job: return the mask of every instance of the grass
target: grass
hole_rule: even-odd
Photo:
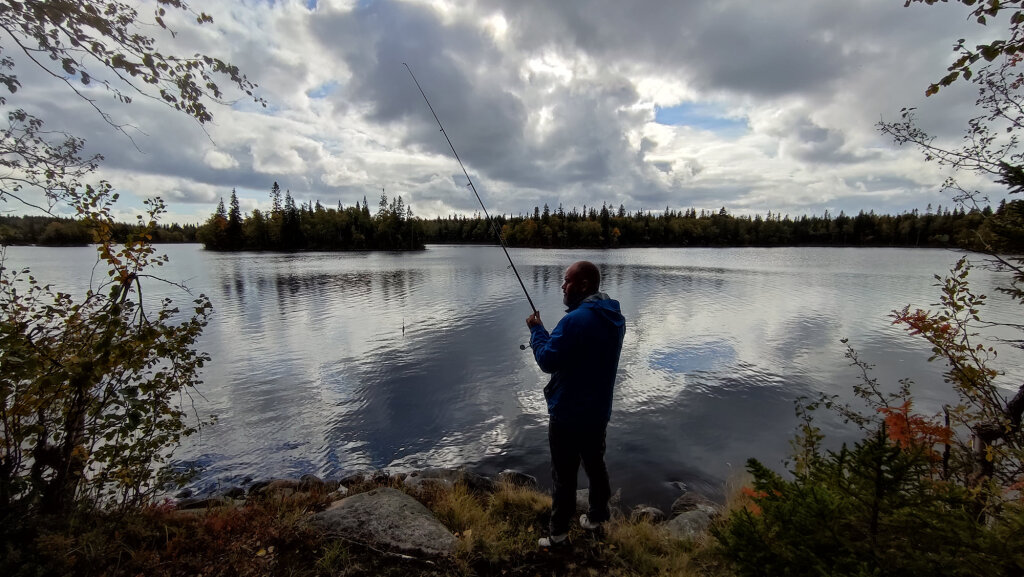
[[[341,577],[371,575],[462,577],[481,574],[508,577],[543,575],[716,577],[729,575],[711,540],[692,543],[670,538],[661,527],[616,516],[596,535],[574,526],[570,533],[570,546],[550,551],[538,551],[536,539],[545,534],[551,501],[547,494],[502,483],[494,493],[476,493],[460,484],[451,489],[435,487],[422,492],[409,491],[398,480],[390,480],[382,484],[406,491],[424,503],[457,537],[456,554],[449,560],[416,560],[377,551],[358,543],[325,538],[308,523],[309,515],[329,505],[325,496],[300,494],[286,499],[271,499],[195,513],[176,511],[168,506],[155,506],[121,515],[94,513],[63,522],[27,520],[0,528],[0,574],[14,577],[42,575],[153,576],[201,575],[205,577],[273,575]],[[366,491],[383,485],[371,481],[349,488],[354,492]]]

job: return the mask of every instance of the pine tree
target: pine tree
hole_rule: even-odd
[[[230,208],[228,214],[226,236],[227,248],[234,249],[240,249],[244,243],[242,227],[242,218],[239,203],[235,189],[233,187],[230,198]]]

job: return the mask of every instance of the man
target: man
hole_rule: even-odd
[[[618,302],[600,291],[600,272],[592,262],[578,261],[566,269],[562,290],[567,312],[550,334],[544,327],[538,311],[527,318],[535,360],[543,371],[552,375],[544,391],[549,413],[549,443],[552,462],[553,504],[548,537],[541,538],[539,544],[542,548],[566,543],[570,521],[575,511],[577,474],[581,460],[590,482],[589,511],[579,518],[582,528],[593,530],[609,518],[610,483],[604,459],[606,427],[610,417],[614,384],[625,330],[625,323]]]

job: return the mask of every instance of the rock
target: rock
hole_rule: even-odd
[[[576,504],[577,512],[589,512],[589,489],[579,489],[576,493]]]
[[[721,507],[717,504],[696,492],[692,492],[683,493],[672,505],[671,510],[673,517],[689,511],[700,510],[705,512],[712,517],[719,515],[721,512]]]
[[[589,511],[589,489],[579,489],[576,493],[576,502],[577,512],[585,513]],[[609,508],[613,509],[617,507],[621,501],[621,487],[609,498]]]
[[[690,540],[697,539],[704,536],[712,521],[712,516],[704,510],[700,509],[693,510],[684,512],[662,525],[672,537],[679,539]]]
[[[232,487],[222,493],[222,496],[227,497],[233,499],[243,499],[246,493],[245,489],[241,487]]]
[[[184,499],[192,496],[194,492],[190,489],[184,489],[178,493],[173,497],[176,499]]]
[[[630,520],[635,523],[641,522],[641,521],[653,524],[659,524],[666,520],[667,516],[663,511],[655,507],[641,505],[634,508],[630,515]]]
[[[355,473],[344,477],[340,480],[340,484],[345,487],[349,488],[353,486],[362,484],[366,482],[366,478],[364,474],[360,473]]]
[[[388,487],[384,487],[345,498],[333,504],[326,510],[313,516],[313,522],[329,536],[335,536],[360,542],[373,547],[411,555],[433,557],[449,556],[454,553],[456,542],[454,535],[438,521],[426,507],[405,493]]]
[[[330,493],[326,496],[333,502],[339,500],[347,496],[349,492],[348,488],[342,485],[340,485]]]
[[[254,483],[250,488],[249,493],[250,496],[257,496],[265,498],[278,498],[283,499],[291,496],[300,490],[300,481],[293,479],[276,479],[271,481]]]
[[[538,486],[538,482],[536,478],[530,475],[518,471],[510,470],[505,470],[497,475],[497,481],[520,487],[535,488]]]
[[[307,492],[313,494],[326,494],[335,490],[340,486],[340,482],[335,480],[329,481],[325,481],[314,475],[307,474],[300,477],[298,490],[302,492]]]
[[[176,507],[179,510],[189,510],[206,509],[218,507],[222,507],[234,504],[232,499],[225,497],[211,497],[207,498],[187,498],[177,502]]]
[[[389,473],[385,471],[375,471],[372,477],[372,483],[379,485],[386,485],[390,483],[391,477]]]
[[[459,469],[444,469],[432,468],[414,472],[407,475],[403,482],[405,486],[415,490],[420,491],[430,488],[452,489],[456,483],[463,483],[469,490],[477,492],[493,492],[495,488],[494,481],[480,475]]]
[[[325,485],[324,481],[315,475],[311,474],[303,474],[299,480],[299,491],[312,492],[322,489]]]
[[[262,490],[270,484],[270,481],[264,481],[259,481],[254,483],[249,487],[248,492],[250,496],[254,496],[262,492]]]

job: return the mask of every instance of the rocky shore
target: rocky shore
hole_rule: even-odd
[[[193,497],[188,491],[178,494],[175,507],[182,514],[197,514],[220,507],[241,506],[253,501],[284,501],[307,498],[311,495],[324,497],[330,504],[325,510],[310,513],[309,523],[328,538],[359,544],[382,553],[428,559],[454,555],[458,537],[424,505],[422,498],[434,492],[452,490],[458,485],[477,495],[493,494],[502,484],[537,490],[537,479],[520,472],[507,470],[491,478],[460,469],[426,469],[406,474],[391,474],[382,471],[353,475],[337,480],[323,480],[313,475],[305,475],[298,479],[276,479],[256,482],[246,487],[233,487],[214,496]],[[612,499],[613,517],[625,517],[633,521],[643,521],[659,527],[673,539],[696,540],[702,538],[715,518],[723,513],[722,506],[695,492],[685,492],[676,499],[669,512],[643,504],[624,512],[620,507],[619,492]],[[583,513],[588,508],[588,489],[577,491],[577,508]],[[376,488],[360,492],[353,489],[367,486]]]

